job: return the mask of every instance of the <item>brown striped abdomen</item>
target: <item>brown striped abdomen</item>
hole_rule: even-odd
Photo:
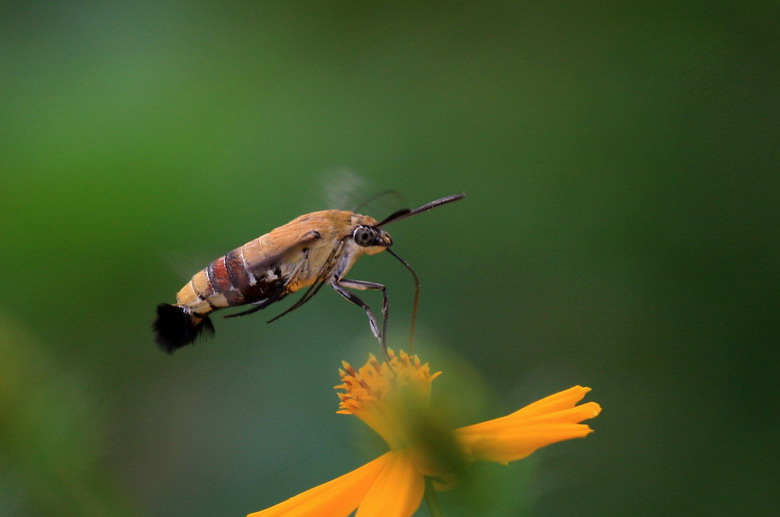
[[[261,274],[258,278],[249,270],[245,260],[242,246],[213,261],[211,264],[194,275],[190,281],[177,293],[177,303],[181,306],[185,306],[193,312],[202,315],[218,309],[259,302],[272,297],[279,299],[284,295],[284,280],[278,275]]]

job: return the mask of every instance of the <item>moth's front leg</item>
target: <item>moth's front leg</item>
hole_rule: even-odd
[[[342,296],[349,301],[363,308],[367,314],[372,332],[378,340],[383,354],[389,360],[386,344],[386,335],[389,310],[389,306],[386,286],[379,283],[365,281],[333,278],[330,283],[333,288]],[[381,332],[380,332],[377,321],[369,305],[353,293],[346,289],[369,290],[381,290],[383,297],[382,316],[383,314],[383,323]]]

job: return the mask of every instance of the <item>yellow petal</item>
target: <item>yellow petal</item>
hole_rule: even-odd
[[[564,409],[570,408],[576,405],[591,389],[587,387],[577,386],[568,389],[546,397],[526,406],[511,415],[521,415],[527,417],[548,413]]]
[[[294,517],[347,516],[358,507],[363,498],[379,475],[391,464],[394,457],[393,453],[387,453],[355,470],[331,481],[318,486],[289,499],[270,508],[251,514],[247,517],[263,517],[290,516]]]
[[[545,398],[507,416],[461,428],[455,431],[456,438],[470,457],[474,460],[484,460],[505,463],[523,458],[540,448],[556,442],[585,436],[592,431],[589,426],[579,422],[597,416],[602,409],[597,403],[591,402],[575,406],[590,389],[576,386],[575,387]]]
[[[393,453],[393,459],[376,479],[360,505],[356,517],[408,517],[414,514],[423,498],[424,490],[424,476],[417,471],[413,462],[407,455],[400,453]]]
[[[587,419],[593,418],[600,413],[601,408],[596,402],[589,402],[578,406],[545,414],[538,414],[528,417],[519,412],[513,413],[509,415],[469,426],[459,429],[463,432],[475,432],[491,434],[498,434],[505,431],[533,425],[577,423]]]

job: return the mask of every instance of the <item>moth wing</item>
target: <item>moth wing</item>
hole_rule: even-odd
[[[310,230],[301,234],[299,229],[297,237],[284,239],[279,236],[278,232],[272,232],[252,241],[228,254],[232,264],[237,264],[232,269],[235,273],[237,285],[243,295],[244,303],[257,304],[269,304],[282,298],[291,292],[288,287],[300,272],[300,268],[305,265],[305,256],[300,253],[306,247],[321,238],[319,232]]]
[[[280,314],[268,321],[270,323],[295,310],[305,304],[317,293],[330,277],[337,263],[344,246],[344,241],[338,241],[332,249],[327,259],[316,275],[316,277],[304,294],[295,304]]]
[[[264,253],[259,257],[259,260],[248,261],[247,265],[252,273],[262,273],[269,270],[273,271],[277,267],[281,268],[283,264],[288,264],[295,255],[321,238],[321,234],[316,230],[309,230],[299,237],[286,239],[281,237],[275,241],[279,244],[271,247],[272,251]]]

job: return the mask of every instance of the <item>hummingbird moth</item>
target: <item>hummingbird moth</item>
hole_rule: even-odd
[[[159,304],[153,326],[157,342],[163,350],[170,353],[195,341],[202,334],[215,332],[209,314],[215,311],[231,307],[250,306],[247,310],[224,317],[229,318],[250,314],[265,308],[302,289],[308,288],[296,303],[269,321],[273,321],[306,304],[327,282],[340,296],[366,310],[372,334],[379,340],[382,351],[386,356],[386,336],[388,313],[387,287],[381,283],[344,278],[359,257],[386,251],[402,263],[414,277],[416,285],[412,322],[413,336],[419,290],[419,279],[409,264],[391,249],[393,242],[384,226],[463,198],[466,194],[456,194],[433,201],[415,209],[400,209],[379,222],[368,216],[344,210],[325,210],[305,214],[219,257],[194,275],[178,292],[176,304]],[[380,290],[383,297],[381,329],[371,308],[351,290]]]

